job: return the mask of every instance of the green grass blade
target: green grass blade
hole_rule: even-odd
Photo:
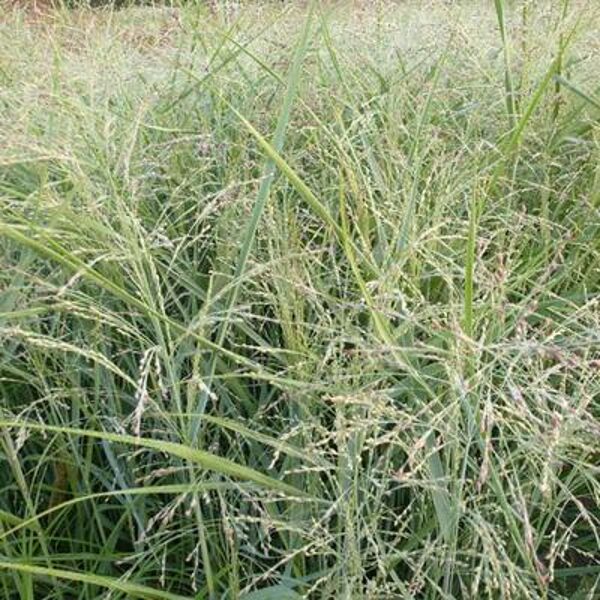
[[[571,81],[560,75],[555,75],[554,80],[586,102],[596,109],[600,111],[600,100],[594,97],[587,93]]]
[[[254,241],[257,229],[269,196],[271,187],[276,173],[276,164],[270,156],[265,166],[256,201],[253,207],[248,224],[243,235],[242,243],[235,267],[233,284],[225,304],[225,314],[216,336],[216,344],[221,347],[224,343],[230,326],[232,312],[239,295],[242,279]],[[298,43],[288,78],[287,87],[274,135],[273,146],[277,153],[281,153],[284,145],[286,130],[290,120],[292,106],[297,93],[302,67],[307,50],[312,20],[312,9],[307,17]],[[208,381],[202,394],[195,412],[203,413],[208,394],[212,385],[212,381],[216,368],[216,354],[212,359],[209,369]],[[192,441],[197,438],[201,419],[196,417],[192,422]]]
[[[79,273],[84,277],[126,304],[138,310],[145,315],[155,317],[182,336],[190,336],[206,348],[231,360],[236,364],[247,367],[253,374],[253,376],[276,382],[279,378],[272,375],[249,359],[223,347],[196,332],[196,331],[177,322],[149,306],[127,291],[104,276],[54,241],[47,238],[42,232],[38,232],[47,243],[45,244],[22,233],[19,227],[0,221],[0,234],[16,242],[21,245],[32,249],[41,256],[48,258],[74,272]],[[293,380],[280,381],[286,385],[294,385]]]
[[[47,425],[22,421],[14,421],[0,420],[0,428],[18,427],[36,431],[46,431],[93,438],[160,451],[186,460],[210,470],[235,478],[253,482],[264,488],[269,489],[298,497],[310,497],[307,493],[294,487],[272,478],[246,466],[240,465],[228,459],[220,457],[205,451],[196,449],[177,443],[127,435],[99,431]]]
[[[498,25],[502,42],[504,62],[504,75],[505,97],[509,126],[510,131],[514,128],[517,114],[516,107],[516,100],[510,53],[510,44],[507,33],[506,24],[506,8],[504,0],[494,0]]]
[[[57,579],[62,579],[74,582],[97,586],[117,592],[121,592],[125,593],[132,598],[140,598],[150,600],[191,600],[191,597],[174,594],[164,591],[154,589],[141,584],[131,583],[111,577],[60,569],[44,567],[17,561],[0,561],[0,568],[42,577],[53,577]]]
[[[142,487],[121,489],[78,496],[51,507],[27,519],[22,519],[0,510],[0,519],[12,525],[12,527],[0,533],[0,540],[16,533],[23,528],[34,526],[42,519],[54,513],[84,502],[91,502],[98,499],[106,499],[111,497],[157,495],[172,495],[194,493],[203,493],[216,490],[237,489],[245,484],[231,484],[223,482],[207,482],[203,483],[173,484],[167,485],[150,485]]]

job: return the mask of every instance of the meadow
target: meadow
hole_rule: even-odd
[[[5,1],[0,7],[0,595],[8,600],[183,599],[594,599],[600,592],[600,7],[596,0],[348,1],[335,2],[225,2],[212,13],[202,1],[157,7],[89,8],[59,6],[45,11]]]

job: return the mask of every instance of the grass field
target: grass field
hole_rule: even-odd
[[[254,3],[212,14],[203,6],[38,12],[3,4],[0,28],[0,595],[8,600],[177,599],[591,599],[600,595],[600,11],[597,1],[374,2]]]

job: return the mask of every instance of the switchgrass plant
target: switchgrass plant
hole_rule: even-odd
[[[118,11],[56,8],[44,16],[6,5],[0,27],[0,459],[0,595],[7,599],[460,598],[595,598],[600,591],[599,424],[600,364],[600,167],[599,12],[595,2],[506,2],[268,3],[228,4],[213,14],[202,3]]]

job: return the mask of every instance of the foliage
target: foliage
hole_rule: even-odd
[[[559,5],[550,1],[513,7],[501,3],[387,3],[301,7],[256,3],[210,17],[199,3],[176,10],[57,11],[44,23],[14,9],[0,27],[0,329],[0,594],[11,599],[180,598],[592,598],[599,590],[600,272],[599,14],[594,2]]]

